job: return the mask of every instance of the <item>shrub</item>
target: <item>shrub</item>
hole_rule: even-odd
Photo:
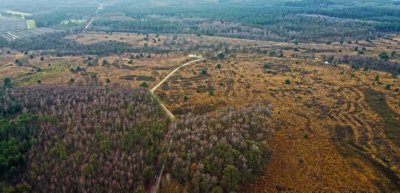
[[[218,59],[223,60],[225,58],[225,54],[224,53],[220,53],[217,55]]]
[[[222,188],[219,186],[215,186],[217,187],[212,188],[211,193],[224,193]]]
[[[380,76],[378,75],[375,76],[375,81],[378,82],[380,81]]]
[[[13,84],[11,78],[8,77],[4,79],[3,83],[3,87],[6,88],[12,88],[13,86]]]
[[[397,53],[396,51],[392,51],[391,53],[391,57],[394,58],[396,57]]]
[[[68,86],[69,84],[70,86],[74,84],[75,83],[75,79],[71,78],[68,82]]]
[[[143,185],[139,185],[135,190],[134,193],[145,193],[145,189],[144,189]]]
[[[382,60],[387,61],[389,60],[389,54],[388,56],[387,52],[383,52],[379,54],[379,58]]]
[[[142,82],[140,85],[141,88],[148,88],[149,87],[147,82]]]
[[[202,75],[207,75],[208,73],[207,69],[202,69],[201,72]]]
[[[208,93],[210,96],[214,96],[214,89],[211,85],[208,89]]]
[[[110,63],[106,60],[103,60],[102,62],[102,66],[108,66],[109,64]]]
[[[290,83],[291,85],[291,81],[288,79],[286,79],[285,82],[285,84],[289,85]]]
[[[15,62],[16,65],[21,66],[22,64],[20,60],[16,59]]]
[[[240,174],[238,170],[235,166],[231,165],[227,165],[223,171],[223,176],[222,183],[224,187],[224,189],[228,192],[236,191],[238,188],[238,184],[240,176]]]

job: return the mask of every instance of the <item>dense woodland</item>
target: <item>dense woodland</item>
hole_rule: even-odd
[[[170,124],[152,98],[142,89],[133,90],[116,87],[89,87],[39,86],[27,88],[3,88],[1,102],[2,106],[1,131],[2,150],[1,155],[2,182],[1,187],[3,192],[23,191],[30,192],[139,192],[150,185],[165,159],[167,160],[166,171],[170,172],[177,181],[183,184],[189,183],[188,190],[196,192],[209,192],[213,190],[236,191],[240,183],[253,181],[262,170],[269,157],[269,151],[266,140],[270,130],[268,126],[269,114],[269,103],[250,106],[241,110],[229,110],[219,117],[212,119],[201,116],[187,115]],[[8,78],[5,85],[11,84]]]
[[[294,40],[303,41],[334,41],[378,36],[386,32],[399,32],[400,8],[396,6],[388,7],[389,2],[385,2],[385,8],[378,1],[368,4],[360,1],[354,4],[345,1],[309,0],[292,2],[274,2],[266,4],[259,1],[243,3],[221,2],[217,4],[198,4],[194,6],[188,3],[168,7],[147,5],[139,6],[126,3],[110,5],[94,23],[93,30],[150,33],[185,33],[211,35],[265,40],[284,41]],[[114,19],[118,17],[126,19]]]
[[[60,33],[56,33],[43,35],[27,40],[19,40],[8,42],[0,38],[0,45],[3,41],[5,47],[15,49],[25,53],[50,54],[59,56],[72,55],[78,56],[83,54],[103,56],[108,55],[126,53],[135,53],[143,56],[144,53],[155,54],[166,54],[176,52],[192,52],[215,53],[225,49],[229,46],[224,43],[217,43],[219,44],[209,43],[205,44],[193,43],[183,37],[173,36],[168,36],[161,46],[156,45],[154,46],[133,46],[126,43],[114,41],[110,41],[91,44],[86,45],[77,43],[77,42],[63,38],[63,37],[74,32],[62,32]],[[245,52],[250,50],[257,51],[251,48],[236,46],[236,47],[229,48],[234,52],[239,50]],[[146,41],[154,41],[150,39]]]
[[[101,2],[79,1],[79,7],[55,1],[46,2],[46,0],[35,5],[23,4],[16,4],[7,0],[0,8],[9,9],[15,9],[28,12],[34,12],[33,18],[36,22],[38,27],[48,27],[63,30],[78,29],[79,32],[85,26],[87,22],[62,24],[69,21],[79,20],[88,21],[94,14],[100,2],[106,7],[98,13],[90,30],[95,31],[119,32],[154,33],[178,33],[208,35],[214,35],[241,38],[280,41],[289,41],[294,40],[306,42],[311,41],[323,42],[328,41],[351,40],[382,35],[386,33],[400,32],[400,7],[397,1],[386,0],[378,1],[369,1],[317,0],[287,1],[267,1],[254,0],[243,2],[231,0],[214,2],[200,1],[167,1],[161,6],[155,1],[128,1],[124,0],[112,2],[108,1]],[[56,5],[57,9],[53,11],[52,7]]]
[[[23,52],[30,51],[35,51],[52,54],[59,55],[69,55],[92,54],[103,55],[113,53],[118,53],[133,52],[143,50],[142,48],[135,48],[123,43],[119,42],[107,42],[99,43],[91,45],[85,45],[79,44],[73,41],[64,39],[65,35],[71,34],[71,32],[63,32],[57,33],[43,35],[32,38],[29,40],[18,40],[10,42],[5,42],[4,47],[14,48]]]
[[[353,56],[347,56],[347,55],[340,57],[336,57],[332,55],[333,56],[324,56],[324,59],[331,63],[338,64],[349,64],[352,68],[357,69],[362,68],[365,70],[371,69],[381,71],[388,72],[394,75],[396,75],[400,74],[400,64],[396,62],[387,61],[387,58],[386,60],[381,58],[375,57]]]
[[[88,87],[82,88],[70,87],[38,87],[36,88],[18,88],[8,91],[5,104],[10,103],[9,99],[13,98],[21,103],[22,112],[28,112],[45,118],[33,134],[35,141],[29,151],[27,158],[27,171],[24,175],[24,182],[29,184],[30,192],[132,192],[137,188],[147,184],[154,177],[158,162],[158,155],[161,150],[161,144],[167,122],[158,108],[144,90],[131,90],[119,88],[104,88]]]
[[[29,192],[30,186],[22,181],[26,167],[27,153],[34,141],[33,135],[38,127],[38,117],[30,113],[22,113],[22,106],[15,98],[8,95],[9,90],[13,87],[11,80],[8,78],[4,80],[4,84],[0,88],[0,192]]]
[[[174,178],[183,184],[190,182],[188,187],[189,192],[197,193],[222,192],[217,190],[224,190],[224,192],[234,192],[238,191],[239,185],[254,181],[256,176],[262,173],[264,167],[270,155],[270,151],[266,141],[267,136],[271,131],[268,124],[269,116],[269,106],[266,102],[262,104],[254,104],[240,110],[229,110],[221,115],[213,118],[202,116],[186,115],[176,122],[168,135],[171,139],[171,151],[168,155],[168,167]]]

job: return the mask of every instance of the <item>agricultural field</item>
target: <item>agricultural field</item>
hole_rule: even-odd
[[[21,30],[11,31],[5,32],[1,34],[1,37],[8,41],[17,40],[28,40],[34,37],[54,33],[58,31],[53,29],[47,28],[35,28],[34,22],[30,24],[27,25],[32,25],[25,30]]]
[[[36,25],[35,20],[26,20],[27,25],[27,29],[32,29],[36,28]]]
[[[0,16],[0,32],[8,31],[19,30],[27,29],[27,24],[25,20],[23,19],[8,17],[4,17]]]
[[[28,18],[32,18],[33,15],[28,13],[19,12],[13,11],[5,11],[1,12],[0,10],[0,32],[9,31],[23,30],[28,29],[32,29],[36,28],[36,24],[34,19],[25,19]]]

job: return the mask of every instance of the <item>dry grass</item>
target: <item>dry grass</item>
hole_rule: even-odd
[[[235,58],[230,58],[224,61],[210,61],[191,67],[185,68],[176,79],[168,83],[169,90],[159,92],[164,99],[167,105],[173,112],[180,113],[190,112],[216,114],[219,110],[229,107],[239,107],[254,101],[269,100],[274,107],[272,114],[277,134],[269,140],[271,147],[274,151],[271,161],[266,168],[266,175],[260,178],[255,185],[250,187],[253,192],[300,191],[310,192],[315,191],[363,191],[368,192],[382,190],[392,191],[396,189],[386,173],[377,166],[389,168],[398,175],[400,165],[396,160],[400,154],[400,149],[386,138],[382,124],[382,119],[365,103],[363,88],[370,88],[384,93],[391,102],[390,106],[398,111],[400,103],[398,99],[398,92],[385,90],[383,83],[396,81],[394,86],[400,86],[398,78],[394,80],[390,75],[380,73],[382,84],[373,84],[374,78],[378,72],[353,71],[345,65],[337,67],[326,65],[314,60],[296,60],[272,58],[261,56],[239,56]],[[340,152],[338,144],[343,142],[333,140],[337,134],[335,128],[339,127],[350,127],[354,134],[351,143],[359,147],[356,151],[352,150],[351,156],[346,156],[347,148]],[[214,96],[210,96],[207,91],[198,92],[198,88],[206,88],[211,86],[214,88]],[[270,63],[271,68],[269,73],[262,68],[264,63]],[[201,69],[207,68],[208,75],[201,75]],[[291,84],[285,84],[286,79],[291,80]],[[188,96],[189,100],[185,102],[183,96]],[[221,70],[215,67],[220,62]],[[377,141],[384,138],[384,142]]]
[[[162,99],[171,111],[178,115],[190,112],[215,115],[228,107],[238,108],[250,103],[267,99],[273,105],[272,116],[275,133],[268,141],[273,151],[272,159],[265,169],[265,174],[257,180],[254,184],[244,187],[243,192],[277,192],[281,191],[306,192],[397,192],[399,186],[394,184],[392,176],[400,176],[400,148],[388,139],[384,130],[385,120],[368,105],[365,99],[365,90],[370,89],[384,94],[388,107],[400,115],[400,92],[393,89],[400,88],[400,77],[395,78],[388,73],[372,71],[354,71],[345,65],[339,66],[325,65],[319,58],[323,55],[356,55],[355,47],[366,47],[365,56],[375,56],[383,51],[399,50],[400,37],[378,40],[373,43],[362,41],[350,44],[303,44],[268,42],[212,37],[200,37],[180,34],[177,41],[188,44],[213,44],[224,42],[234,45],[256,47],[270,51],[275,50],[282,50],[285,57],[279,58],[258,54],[238,54],[221,61],[208,61],[184,68],[157,91]],[[176,66],[186,61],[186,54],[178,53],[166,55],[153,55],[149,58],[134,59],[129,65],[129,54],[98,58],[99,66],[87,67],[86,57],[67,57],[59,58],[47,56],[43,62],[36,58],[29,61],[30,66],[15,66],[14,60],[23,56],[1,55],[0,78],[10,76],[16,79],[22,85],[35,84],[35,80],[41,79],[43,84],[66,84],[72,77],[78,82],[89,83],[88,74],[96,74],[98,81],[103,84],[109,78],[112,84],[119,84],[137,88],[143,81],[136,78],[140,76],[153,77],[149,82],[150,87],[154,85]],[[132,45],[141,46],[146,42],[151,46],[163,46],[163,42],[171,40],[172,35],[159,35],[160,41],[153,45],[151,41],[147,42],[142,35],[116,33],[112,35],[97,33],[88,33],[67,37],[82,43],[88,44],[112,40],[126,42]],[[296,59],[290,57],[294,52],[307,56],[312,59]],[[72,73],[68,70],[79,66],[87,72]],[[33,66],[42,68],[42,72],[31,72]],[[177,184],[167,186],[171,190],[178,190]],[[269,70],[262,69],[265,63],[271,64]],[[392,90],[385,90],[386,84],[392,84]],[[107,60],[110,65],[102,66],[102,60]],[[202,69],[207,69],[207,76],[201,73]],[[375,81],[376,74],[380,76],[380,82]],[[317,52],[311,53],[306,51],[314,48]],[[62,69],[53,74],[52,69]],[[296,47],[300,48],[298,52],[292,51]],[[290,80],[291,84],[285,84],[285,80]],[[151,33],[150,40],[156,36]],[[208,92],[212,86],[213,93]],[[215,67],[221,64],[221,69]],[[189,97],[186,102],[184,96]]]

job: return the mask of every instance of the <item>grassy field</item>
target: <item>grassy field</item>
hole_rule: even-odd
[[[26,20],[27,26],[28,29],[32,29],[36,28],[36,25],[35,20]]]
[[[392,142],[398,146],[400,146],[400,115],[399,115],[390,108],[386,102],[384,94],[373,90],[367,90],[365,91],[366,101],[371,108],[383,119],[385,127],[385,132],[387,136]]]

